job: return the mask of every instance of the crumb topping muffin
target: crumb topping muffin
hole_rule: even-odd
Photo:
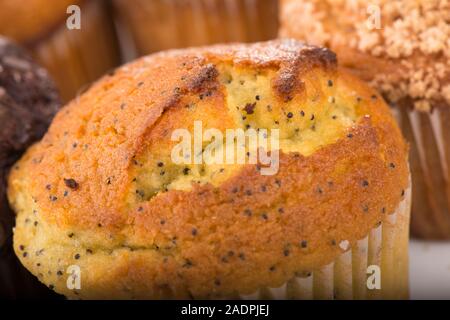
[[[244,45],[217,46],[171,51],[148,56],[119,68],[96,83],[85,93],[60,111],[42,141],[32,147],[16,165],[9,178],[9,200],[17,214],[17,225],[14,236],[15,250],[22,263],[45,284],[66,296],[82,298],[220,298],[252,293],[260,288],[279,286],[295,275],[305,273],[328,264],[389,217],[403,199],[408,186],[407,147],[383,99],[362,82],[338,67],[335,55],[331,51],[290,40]],[[279,172],[274,175],[261,175],[261,164],[175,164],[170,157],[176,142],[171,140],[171,133],[180,127],[190,130],[199,119],[205,128],[215,128],[223,132],[229,128],[249,129],[276,128],[280,130]],[[81,269],[81,290],[71,290],[66,287],[66,269],[74,264]]]
[[[295,37],[317,45],[324,45],[334,50],[338,55],[342,65],[351,67],[364,79],[370,81],[372,85],[383,93],[390,102],[399,103],[412,100],[414,106],[417,110],[428,111],[433,107],[448,106],[450,102],[450,2],[446,0],[395,1],[379,0],[370,2],[363,0],[352,1],[348,0],[331,1],[307,0],[282,0],[280,17],[281,28],[280,35],[284,37]],[[379,10],[379,29],[376,25],[377,10]]]

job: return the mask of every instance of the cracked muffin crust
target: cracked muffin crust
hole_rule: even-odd
[[[246,45],[217,46],[171,51],[148,56],[126,65],[100,80],[89,90],[60,111],[43,140],[31,148],[15,167],[9,178],[9,199],[18,216],[14,238],[16,253],[26,267],[43,282],[60,293],[76,298],[217,298],[251,293],[260,288],[278,286],[292,277],[324,266],[342,253],[341,241],[347,241],[351,246],[396,210],[408,187],[407,147],[383,100],[363,83],[339,68],[334,54],[328,50],[285,40]],[[280,128],[280,165],[277,175],[265,176],[260,174],[261,165],[243,164],[210,165],[204,164],[181,165],[171,162],[171,133],[178,128],[192,129],[195,120],[202,120],[204,128],[216,128],[223,131],[228,128]],[[66,271],[69,265],[78,265],[81,271],[81,290],[69,290],[66,286]]]

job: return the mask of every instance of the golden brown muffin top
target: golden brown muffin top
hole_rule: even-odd
[[[348,66],[356,69],[360,76],[367,80],[392,102],[412,101],[417,109],[426,111],[433,107],[448,106],[450,102],[450,2],[446,0],[378,0],[374,1],[358,0],[282,0],[280,19],[282,25],[280,35],[284,37],[294,37],[318,45],[325,45],[336,51],[343,66]],[[376,27],[376,17],[379,11],[380,29]]]
[[[173,297],[230,296],[237,292],[250,293],[263,286],[278,286],[297,273],[311,270],[330,262],[344,250],[338,245],[343,241],[355,242],[395,210],[408,186],[407,149],[399,130],[383,100],[360,81],[337,68],[333,52],[294,41],[273,41],[249,45],[234,45],[172,51],[145,57],[122,67],[99,81],[84,94],[67,105],[57,116],[44,139],[28,151],[9,177],[9,198],[18,215],[32,214],[41,231],[33,243],[39,242],[43,249],[53,242],[71,254],[52,259],[51,271],[61,268],[56,261],[83,263],[86,250],[91,257],[106,251],[112,254],[127,247],[134,254],[151,254],[152,260],[126,260],[117,286],[126,283],[131,296],[159,297],[155,287],[169,287]],[[171,140],[171,133],[178,128],[192,129],[195,120],[202,120],[204,128],[216,128],[223,132],[228,128],[280,128],[280,166],[277,175],[261,175],[261,165],[242,164],[214,165],[199,164],[186,165],[173,163],[170,156],[175,142]],[[102,263],[84,265],[90,275],[100,274],[99,269],[108,268]],[[20,258],[33,270],[36,257]],[[68,293],[64,283],[53,283],[59,292]],[[142,292],[133,291],[134,286],[146,286]],[[112,297],[115,293],[103,292],[104,296]],[[77,260],[70,261],[76,250]]]
[[[39,0],[29,0],[25,1],[9,0],[0,0],[0,33],[19,42],[23,42],[30,43],[43,36],[65,21],[70,16],[66,12],[68,6],[73,5],[78,5],[85,0],[59,0],[55,1]]]

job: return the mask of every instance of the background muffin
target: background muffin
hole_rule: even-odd
[[[128,28],[135,42],[139,56],[157,51],[185,47],[228,42],[251,42],[272,39],[276,37],[278,29],[277,10],[278,4],[277,0],[168,0],[137,0],[133,1],[115,0],[116,13],[123,23],[122,27]]]
[[[28,54],[4,37],[0,37],[0,172],[0,297],[19,298],[38,296],[42,298],[49,295],[48,291],[33,278],[21,265],[14,254],[12,246],[12,230],[14,223],[14,216],[8,205],[5,192],[6,182],[6,176],[11,166],[21,155],[28,146],[42,137],[59,106],[59,98],[53,83],[48,74],[45,70],[33,62]]]
[[[25,5],[19,1],[9,0],[0,0],[0,33],[22,43],[30,50],[37,61],[48,69],[55,80],[63,100],[67,101],[75,96],[82,86],[94,80],[119,63],[119,57],[114,28],[110,15],[108,2],[101,0],[63,0],[53,1],[51,5],[45,0],[29,0]],[[81,30],[69,30],[66,26],[66,19],[71,15],[65,12],[70,5],[78,5],[81,9]]]
[[[59,112],[44,139],[27,152],[9,177],[9,199],[17,214],[17,225],[14,236],[15,250],[22,263],[45,284],[68,297],[91,298],[228,298],[232,297],[283,298],[404,298],[408,296],[408,248],[409,188],[406,147],[399,130],[382,100],[360,81],[337,68],[333,52],[292,41],[275,41],[250,45],[221,46],[175,51],[149,56],[119,68],[114,74],[105,77]],[[199,119],[205,128],[280,129],[279,172],[274,175],[261,175],[261,164],[175,164],[170,154],[176,142],[171,140],[172,131],[181,127],[190,130]],[[366,268],[370,265],[381,267],[382,290],[369,291],[366,287]],[[81,290],[67,289],[67,276],[78,268]]]
[[[428,238],[450,238],[450,2],[435,0],[427,1],[345,1],[281,0],[281,36],[303,39],[309,42],[330,47],[337,53],[341,64],[351,69],[383,94],[395,112],[406,139],[411,143],[411,167],[414,187],[413,196],[412,232],[417,236]],[[377,9],[380,14],[380,28],[376,28]]]

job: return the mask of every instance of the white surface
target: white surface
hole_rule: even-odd
[[[410,295],[411,299],[450,299],[450,242],[428,242],[415,240],[411,240],[410,245]]]

